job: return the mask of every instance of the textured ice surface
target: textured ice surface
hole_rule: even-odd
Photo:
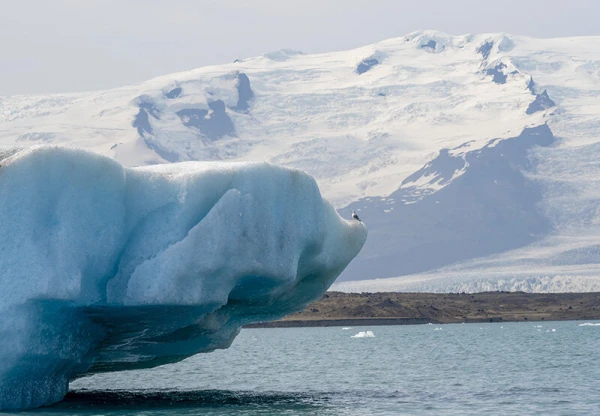
[[[193,354],[228,347],[242,324],[280,318],[320,296],[362,248],[367,232],[363,222],[342,220],[330,204],[324,201],[313,178],[299,171],[261,163],[218,164],[193,162],[142,168],[125,168],[114,160],[84,151],[52,147],[39,147],[0,154],[0,309],[0,409],[34,407],[60,400],[67,391],[69,379],[87,373],[150,367],[177,361]]]

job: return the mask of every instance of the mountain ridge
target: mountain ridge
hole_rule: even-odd
[[[54,144],[84,147],[112,157],[129,166],[194,160],[267,161],[305,170],[317,179],[322,192],[345,217],[355,208],[372,231],[364,250],[340,279],[396,278],[380,287],[417,290],[451,289],[479,270],[483,280],[467,290],[506,289],[507,282],[535,290],[551,290],[552,283],[539,285],[540,279],[564,278],[565,268],[552,259],[559,254],[579,250],[577,267],[569,270],[570,287],[594,287],[600,260],[595,250],[600,219],[598,168],[594,162],[600,136],[600,37],[539,39],[502,33],[452,36],[436,31],[421,31],[347,51],[313,54],[284,50],[225,64],[162,76],[134,85],[100,92],[0,98],[0,143],[7,146]],[[475,193],[486,200],[469,199],[472,212],[465,208],[459,222],[456,216],[476,182],[460,185],[468,180],[483,179],[501,189],[499,183],[512,183],[503,207],[518,207],[511,218],[495,208],[497,194],[480,184]],[[536,127],[552,137],[550,144],[525,146],[507,157],[494,153]],[[517,218],[538,218],[544,232],[530,232]],[[500,235],[512,236],[503,245],[493,241]],[[356,288],[360,287],[341,282],[339,290]],[[470,227],[469,241],[459,238]],[[380,285],[379,279],[357,285]],[[519,177],[520,186],[513,186],[512,176]],[[430,199],[433,212],[423,209]],[[413,217],[394,213],[414,211]],[[474,212],[486,212],[485,220]],[[385,201],[386,209],[375,207]]]

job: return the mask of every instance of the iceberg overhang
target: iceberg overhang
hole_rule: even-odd
[[[0,154],[0,314],[0,409],[20,409],[45,405],[59,400],[67,393],[69,380],[90,373],[152,367],[178,361],[194,354],[228,347],[244,324],[275,319],[301,309],[325,291],[358,253],[366,240],[367,230],[362,222],[343,220],[329,203],[323,200],[314,179],[300,171],[262,163],[205,163],[193,162],[128,169],[113,160],[86,151],[55,147],[38,147]]]

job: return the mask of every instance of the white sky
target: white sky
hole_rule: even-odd
[[[499,32],[545,37],[587,35],[600,35],[600,0],[594,0],[263,0],[0,0],[0,95],[69,92],[111,88],[138,82],[160,75],[257,55],[284,48],[298,49],[308,53],[348,49],[403,35],[414,30],[433,29],[453,34]]]

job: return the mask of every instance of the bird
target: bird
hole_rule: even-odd
[[[362,222],[358,216],[355,212],[356,211],[352,211],[352,218],[358,221]]]

